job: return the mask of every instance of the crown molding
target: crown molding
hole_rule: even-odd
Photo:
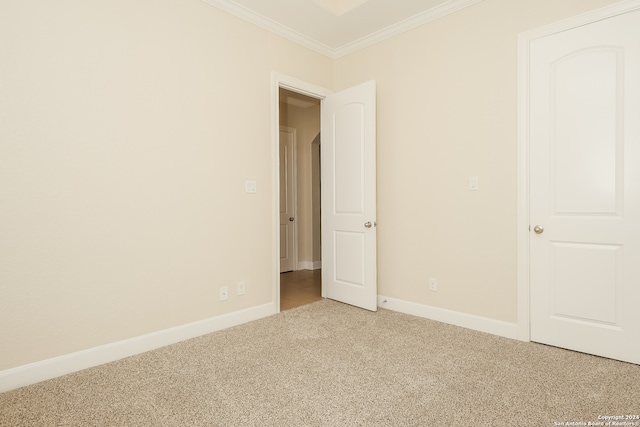
[[[206,3],[222,10],[242,19],[283,37],[289,40],[329,57],[333,57],[334,50],[327,46],[318,42],[313,39],[275,21],[253,11],[230,0],[201,0]]]
[[[344,45],[337,49],[333,50],[333,59],[341,57],[385,40],[430,22],[438,19],[479,2],[483,0],[451,0],[428,10],[364,37]]]
[[[294,42],[317,52],[332,59],[336,59],[395,36],[427,23],[438,19],[479,2],[483,0],[450,0],[440,5],[425,11],[419,14],[335,49],[329,47],[309,37],[236,3],[231,0],[201,0],[206,3]]]

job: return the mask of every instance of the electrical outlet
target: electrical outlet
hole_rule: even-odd
[[[435,292],[437,291],[437,282],[436,278],[429,278],[429,290]]]
[[[237,283],[237,295],[244,295],[245,293],[245,282],[243,281]]]
[[[225,286],[221,287],[220,288],[220,301],[224,301],[228,299],[228,288]]]

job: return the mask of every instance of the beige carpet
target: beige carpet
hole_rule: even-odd
[[[10,392],[0,394],[0,426],[432,426],[553,426],[557,423],[598,421],[598,416],[640,414],[640,366],[615,361],[545,346],[502,338],[386,310],[372,313],[328,300],[324,300],[251,323]]]

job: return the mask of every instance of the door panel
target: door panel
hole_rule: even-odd
[[[322,103],[322,142],[321,146],[322,166],[322,235],[323,283],[326,287],[326,297],[373,311],[377,310],[376,231],[376,140],[375,127],[376,123],[375,82],[371,81],[326,97]]]
[[[365,244],[364,233],[360,232],[355,232],[335,231],[334,235],[336,252],[335,257],[335,278],[337,282],[359,287],[364,288],[365,284],[365,280],[364,267],[365,263],[364,256],[365,252],[364,249]]]
[[[333,119],[335,129],[333,150],[335,158],[334,179],[334,204],[336,213],[344,215],[352,214],[357,215],[364,215],[364,181],[362,175],[365,160],[364,153],[365,146],[364,135],[361,131],[364,125],[364,117],[365,103],[353,103],[344,105],[335,111]]]
[[[530,49],[530,214],[532,230],[530,244],[531,340],[640,364],[640,244],[640,120],[640,12],[631,12],[531,41]],[[544,227],[539,234],[533,230],[537,224]]]
[[[617,303],[620,299],[620,283],[618,279],[621,274],[621,245],[613,245],[551,242],[552,252],[552,278],[551,287],[553,300],[552,305],[552,316],[569,320],[581,320],[594,323],[593,327],[604,324],[617,326],[619,310]],[[578,300],[575,295],[581,295]]]
[[[553,180],[555,192],[555,213],[584,214],[616,214],[623,168],[618,163],[622,153],[622,139],[616,136],[622,134],[622,121],[618,120],[617,105],[623,98],[624,82],[618,74],[622,71],[622,49],[615,47],[590,47],[559,59],[551,65],[550,75],[551,81],[550,95],[552,100],[552,126],[555,126],[553,161]]]

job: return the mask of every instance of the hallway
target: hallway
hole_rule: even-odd
[[[301,270],[283,273],[280,276],[280,309],[283,311],[321,300],[321,284],[322,270],[318,269],[316,270]]]

